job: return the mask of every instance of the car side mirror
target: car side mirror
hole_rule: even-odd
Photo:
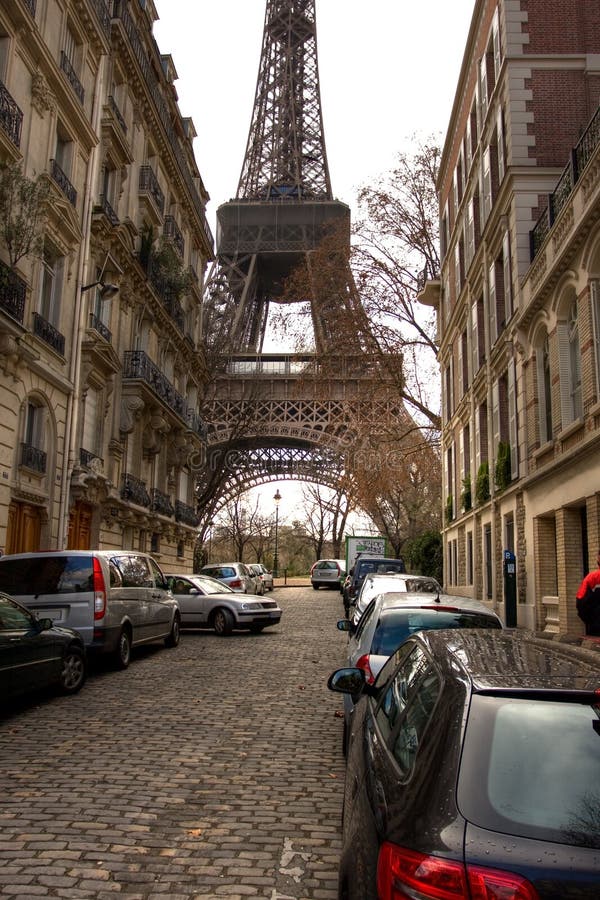
[[[352,623],[347,619],[342,619],[337,621],[337,625],[336,626],[338,630],[343,631],[347,631],[347,632],[352,630]]]
[[[327,683],[327,687],[333,691],[352,695],[353,697],[358,696],[365,691],[367,686],[364,671],[357,668],[344,668],[334,671],[329,677]]]
[[[38,626],[40,631],[44,631],[52,629],[54,624],[52,619],[48,618],[42,618],[38,620]]]

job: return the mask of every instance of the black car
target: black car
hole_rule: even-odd
[[[0,699],[5,700],[38,689],[57,686],[66,694],[76,693],[86,681],[86,659],[83,638],[72,629],[54,626],[50,618],[39,619],[26,608],[8,595],[0,591]]]
[[[597,900],[600,895],[600,658],[592,652],[515,631],[424,631],[408,639],[390,658],[372,687],[365,684],[364,673],[357,669],[338,670],[329,679],[331,689],[360,696],[352,717],[343,810],[343,833],[338,895],[344,900],[394,900],[404,898],[459,900]]]

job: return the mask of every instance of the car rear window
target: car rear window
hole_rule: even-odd
[[[222,567],[215,570],[215,576],[218,578],[226,578],[235,577],[237,573],[233,567]]]
[[[472,700],[466,732],[458,786],[458,804],[463,815],[474,824],[491,830],[533,838],[600,849],[600,705],[545,699],[475,695]]]
[[[382,611],[374,633],[370,651],[372,654],[390,656],[405,639],[414,633],[423,630],[455,629],[460,628],[501,628],[499,621],[494,617],[481,613],[428,609],[390,609]]]
[[[41,595],[68,594],[91,591],[93,587],[93,568],[91,556],[66,556],[45,556],[16,559],[6,558],[0,561],[0,588],[10,594],[16,596],[30,595],[37,596]]]

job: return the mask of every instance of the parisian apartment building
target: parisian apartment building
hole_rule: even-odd
[[[427,281],[419,299],[437,309],[443,421],[442,444],[445,579],[453,593],[479,597],[504,614],[508,623],[548,632],[581,634],[584,628],[575,611],[575,595],[582,576],[595,567],[600,537],[600,8],[596,0],[476,0],[443,151],[438,182],[442,263],[439,280]]]
[[[152,32],[157,13],[150,0],[12,0],[0,3],[0,192],[6,199],[8,184],[34,185],[24,219],[31,224],[40,214],[42,226],[28,246],[14,236],[23,233],[23,220],[11,222],[5,198],[0,246],[0,550],[5,553],[42,549],[130,548],[151,551],[167,570],[191,571],[197,522],[193,472],[205,448],[206,428],[197,410],[206,375],[200,340],[203,279],[214,250],[205,212],[208,196],[193,154],[194,124],[179,113],[174,60],[160,52]],[[7,238],[6,220],[16,227]]]

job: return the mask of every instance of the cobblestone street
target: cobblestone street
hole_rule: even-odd
[[[326,689],[327,674],[343,662],[346,638],[334,625],[344,612],[339,592],[282,586],[272,593],[284,610],[281,625],[257,635],[239,633],[223,639],[208,631],[184,632],[179,648],[165,651],[159,644],[134,653],[130,668],[122,673],[96,666],[77,697],[46,696],[30,698],[4,712],[0,724],[1,805],[0,810],[0,897],[6,897],[139,898],[306,898],[335,898],[344,767],[341,749],[342,699]]]

